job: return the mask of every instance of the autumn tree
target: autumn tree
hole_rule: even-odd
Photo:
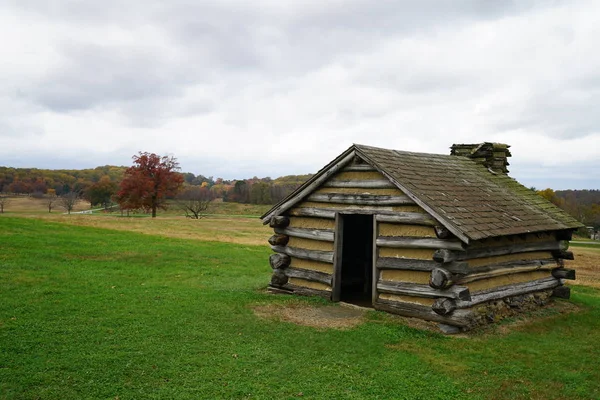
[[[17,178],[8,186],[8,191],[12,193],[21,194],[26,194],[31,192],[31,187],[28,183]]]
[[[272,204],[272,198],[269,184],[265,182],[257,182],[252,185],[250,190],[249,199],[251,204]]]
[[[186,217],[194,219],[198,219],[202,218],[209,208],[210,204],[215,197],[214,193],[206,187],[191,186],[187,188],[177,196],[176,203],[179,208],[185,212]]]
[[[122,209],[142,209],[152,212],[152,218],[156,217],[157,208],[166,209],[167,205],[165,201],[167,197],[176,195],[182,186],[183,181],[183,177],[181,173],[177,172],[180,168],[176,158],[169,156],[160,156],[153,153],[141,152],[137,155],[133,156],[134,165],[130,167],[125,171],[123,179],[120,184],[120,189],[117,195],[117,200]]]
[[[108,209],[112,202],[112,198],[117,192],[118,188],[118,184],[112,181],[111,181],[110,177],[105,175],[101,177],[99,181],[89,186],[85,192],[86,199],[90,201],[91,205],[102,205],[104,209]]]

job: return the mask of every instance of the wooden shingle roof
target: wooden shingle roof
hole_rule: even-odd
[[[434,217],[452,231],[457,231],[471,240],[477,240],[485,238],[534,232],[575,229],[583,225],[565,212],[531,190],[504,174],[491,172],[483,166],[466,157],[408,152],[384,149],[355,144],[357,154],[374,166],[423,208],[432,213]]]
[[[464,242],[492,237],[547,231],[570,230],[584,226],[562,210],[505,174],[492,172],[482,165],[462,156],[419,153],[393,150],[355,144],[322,169],[303,185],[261,217],[266,222],[273,215],[281,214],[312,192],[315,184],[319,185],[356,155],[379,171],[408,196]]]

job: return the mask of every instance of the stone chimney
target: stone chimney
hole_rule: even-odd
[[[509,149],[509,145],[498,143],[485,142],[478,144],[454,144],[451,148],[451,155],[464,156],[472,159],[477,163],[482,164],[495,173],[499,173],[508,174],[507,166],[509,165],[507,158],[511,156]]]

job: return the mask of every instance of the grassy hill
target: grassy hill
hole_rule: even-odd
[[[122,226],[82,226],[72,221],[80,220],[92,224],[103,218],[57,216],[57,221],[0,216],[0,349],[0,398],[175,398],[179,399],[218,398],[420,398],[433,399],[462,398],[546,398],[600,398],[600,370],[597,366],[600,353],[600,290],[574,285],[572,302],[560,301],[536,314],[459,337],[446,337],[404,319],[372,310],[363,314],[356,324],[337,330],[334,324],[313,325],[285,317],[305,314],[304,322],[312,322],[327,303],[319,299],[269,295],[264,289],[269,279],[268,246],[249,244],[267,239],[258,219],[232,218],[226,223],[247,233],[216,242],[199,234],[188,239],[176,238],[168,224],[174,219],[113,219],[132,223],[149,222],[143,232],[124,231]],[[219,229],[206,219],[194,223],[193,229],[214,234]]]

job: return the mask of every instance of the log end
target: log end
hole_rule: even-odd
[[[448,271],[442,268],[435,267],[431,272],[429,284],[432,288],[439,289],[445,289],[449,287],[453,284],[453,278],[452,274]]]
[[[569,299],[570,297],[570,288],[566,286],[559,286],[555,288],[554,288],[552,293],[552,297],[560,298],[565,299]]]
[[[287,244],[289,240],[289,236],[284,234],[276,234],[272,236],[268,239],[269,243],[274,246],[278,245],[283,246],[287,245]]]
[[[576,274],[575,270],[571,269],[559,268],[557,268],[552,270],[552,274],[555,278],[560,279],[575,280],[576,278]]]
[[[448,263],[456,260],[456,254],[451,251],[447,249],[439,249],[434,252],[433,256],[433,260],[434,260],[441,263]]]
[[[553,257],[557,259],[572,260],[574,260],[574,256],[573,252],[569,251],[560,250],[556,250],[552,252]]]
[[[440,298],[442,299],[438,299],[433,303],[432,308],[432,310],[436,313],[440,315],[447,315],[452,313],[456,308],[456,302],[450,299],[444,298]]]
[[[277,254],[271,254],[269,258],[269,262],[271,266],[274,270],[277,269],[282,269],[287,268],[290,264],[291,263],[291,259],[289,255],[280,253],[275,253]]]
[[[458,292],[458,299],[466,301],[472,301],[469,289],[466,287],[463,288],[461,288]]]
[[[276,216],[272,217],[269,223],[269,226],[273,228],[285,228],[290,224],[290,220],[288,217],[284,216]]]
[[[454,237],[454,236],[446,227],[440,226],[435,226],[434,228],[437,238],[442,239],[446,239]]]
[[[271,281],[271,285],[276,287],[280,287],[288,283],[288,278],[286,274],[281,270],[279,269],[275,269],[272,276]]]

